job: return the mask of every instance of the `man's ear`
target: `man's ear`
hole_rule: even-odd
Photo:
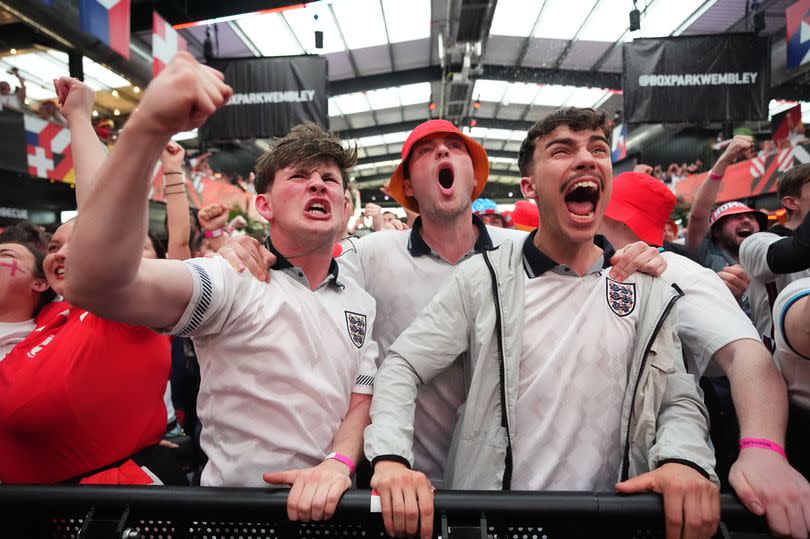
[[[795,197],[789,195],[782,197],[781,202],[784,207],[791,210],[796,212],[800,211],[798,203]]]
[[[256,210],[260,215],[270,223],[272,223],[274,213],[269,200],[266,194],[261,194],[256,196],[255,204]]]
[[[531,180],[531,177],[522,177],[520,183],[520,188],[524,198],[537,202],[537,194],[534,185]]]
[[[42,293],[46,291],[49,287],[47,279],[43,278],[38,278],[33,281],[32,286],[33,290],[38,293]]]
[[[405,195],[410,197],[414,197],[414,193],[411,182],[409,179],[403,179],[403,187]]]

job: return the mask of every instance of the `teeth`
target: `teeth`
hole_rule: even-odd
[[[578,188],[587,188],[595,190],[598,189],[597,183],[591,180],[585,180],[577,182],[573,185],[569,191],[572,191]]]
[[[579,221],[585,222],[591,220],[594,216],[594,211],[590,211],[587,215],[579,215],[569,212],[569,214],[574,220]]]
[[[321,204],[318,203],[314,203],[316,204],[311,205],[308,211],[311,212],[326,213],[325,206]]]
[[[56,275],[60,277],[64,275],[64,268],[60,268],[56,270]]]

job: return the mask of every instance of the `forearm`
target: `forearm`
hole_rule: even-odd
[[[690,211],[687,228],[686,239],[686,243],[687,247],[693,250],[697,249],[709,230],[709,220],[710,214],[718,193],[719,193],[722,182],[708,177],[701,186],[694,200]],[[722,174],[715,169],[719,166],[716,164],[712,171]],[[725,172],[725,165],[720,169]]]
[[[107,157],[105,148],[98,138],[92,126],[90,117],[75,113],[70,115],[68,122],[71,138],[71,150],[76,180],[75,187],[77,207],[81,212],[89,195],[97,182],[103,182],[102,177],[98,173]]]
[[[727,345],[715,354],[714,359],[717,365],[724,371],[730,382],[733,402],[737,413],[741,437],[765,438],[783,445],[787,419],[787,395],[784,381],[767,350],[762,343],[748,339],[742,339]]]
[[[133,125],[122,134],[113,152],[96,174],[96,178],[115,178],[96,189],[85,201],[71,241],[71,251],[68,262],[69,270],[66,274],[66,285],[77,297],[94,296],[98,290],[106,290],[112,294],[134,283],[142,258],[143,244],[147,231],[148,193],[154,166],[168,139],[143,134]],[[103,247],[103,256],[99,256],[99,247]]]
[[[370,408],[372,399],[371,395],[353,393],[351,399],[349,411],[343,420],[333,442],[332,451],[349,457],[353,462],[357,463],[362,455],[363,443],[363,431],[370,423]]]
[[[167,188],[166,204],[167,218],[168,246],[167,258],[171,259],[184,260],[191,257],[189,242],[190,230],[188,197],[185,192],[185,175],[181,173],[165,176],[166,184],[181,183],[183,185],[174,185]]]

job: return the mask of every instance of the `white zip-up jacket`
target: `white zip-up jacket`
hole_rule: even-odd
[[[506,242],[497,249],[485,252],[461,264],[450,280],[391,347],[375,378],[375,393],[371,410],[372,424],[365,429],[365,452],[370,461],[390,459],[412,464],[413,419],[417,385],[427,382],[464,354],[467,395],[456,426],[445,473],[445,489],[510,489],[512,472],[511,440],[514,432],[524,308],[524,284],[521,242]],[[682,294],[678,288],[663,280],[643,275],[645,293],[639,305],[640,315],[629,380],[622,408],[620,481],[654,469],[667,462],[678,462],[693,467],[718,485],[714,455],[708,444],[708,414],[692,375],[686,372],[676,329],[675,302]]]

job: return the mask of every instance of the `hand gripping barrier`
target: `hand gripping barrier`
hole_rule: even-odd
[[[113,539],[281,539],[292,538],[325,539],[349,538],[366,539],[386,537],[378,507],[369,491],[349,491],[343,497],[332,520],[322,523],[297,523],[288,521],[286,515],[287,490],[234,488],[85,486],[32,486],[0,485],[0,538]],[[661,498],[654,494],[623,496],[612,493],[550,492],[436,491],[434,537],[492,539],[621,538],[645,539],[663,536],[663,514]],[[765,530],[763,520],[748,512],[732,495],[722,495],[722,523],[717,537],[761,537]]]

